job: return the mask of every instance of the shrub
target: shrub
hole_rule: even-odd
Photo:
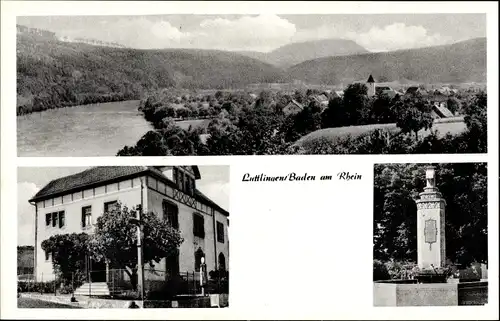
[[[60,294],[69,294],[73,293],[73,289],[72,287],[68,285],[65,285],[61,287],[59,291]]]
[[[389,273],[385,264],[378,260],[374,260],[373,263],[373,280],[376,281],[382,280],[386,280],[390,279],[390,277]]]
[[[18,292],[25,292],[46,293],[52,293],[60,287],[60,283],[59,281],[37,282],[28,282],[18,281]]]
[[[116,298],[130,300],[135,300],[140,299],[140,294],[138,291],[132,290],[126,290],[121,293],[117,295],[115,295]],[[146,293],[145,294],[146,296]]]

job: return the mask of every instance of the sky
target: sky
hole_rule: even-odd
[[[18,181],[17,185],[18,193],[18,245],[34,245],[34,226],[35,208],[28,201],[42,188],[52,180],[61,177],[74,174],[88,169],[90,167],[44,167],[32,168],[18,168]],[[201,179],[196,182],[197,188],[224,209],[229,210],[229,166],[199,166]]]
[[[332,38],[340,38],[353,40],[370,51],[387,51],[445,44],[486,36],[486,14],[450,14],[383,14],[277,15],[273,14],[253,15],[202,15],[186,14],[164,15],[128,16],[49,16],[17,17],[17,23],[26,26],[54,31],[59,36],[86,38],[119,43],[128,47],[144,49],[175,48],[188,48],[215,49],[236,51],[241,50],[268,52],[289,43]]]

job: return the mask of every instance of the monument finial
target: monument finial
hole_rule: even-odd
[[[427,185],[426,187],[430,188],[434,188],[436,187],[435,172],[435,167],[433,166],[428,166],[426,169],[426,177]]]

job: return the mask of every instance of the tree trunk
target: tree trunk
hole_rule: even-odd
[[[136,291],[137,289],[138,282],[138,278],[137,269],[132,269],[128,267],[125,270],[129,277],[133,290]]]

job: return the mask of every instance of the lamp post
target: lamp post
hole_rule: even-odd
[[[205,258],[203,257],[201,257],[200,272],[200,279],[201,295],[204,296],[204,276]]]
[[[129,220],[131,224],[137,225],[137,239],[138,261],[138,282],[141,299],[144,302],[144,280],[143,257],[143,247],[142,242],[143,236],[142,238],[143,222],[142,218],[143,204],[143,180],[141,177],[141,204],[140,209],[136,209],[136,218],[132,218]]]

